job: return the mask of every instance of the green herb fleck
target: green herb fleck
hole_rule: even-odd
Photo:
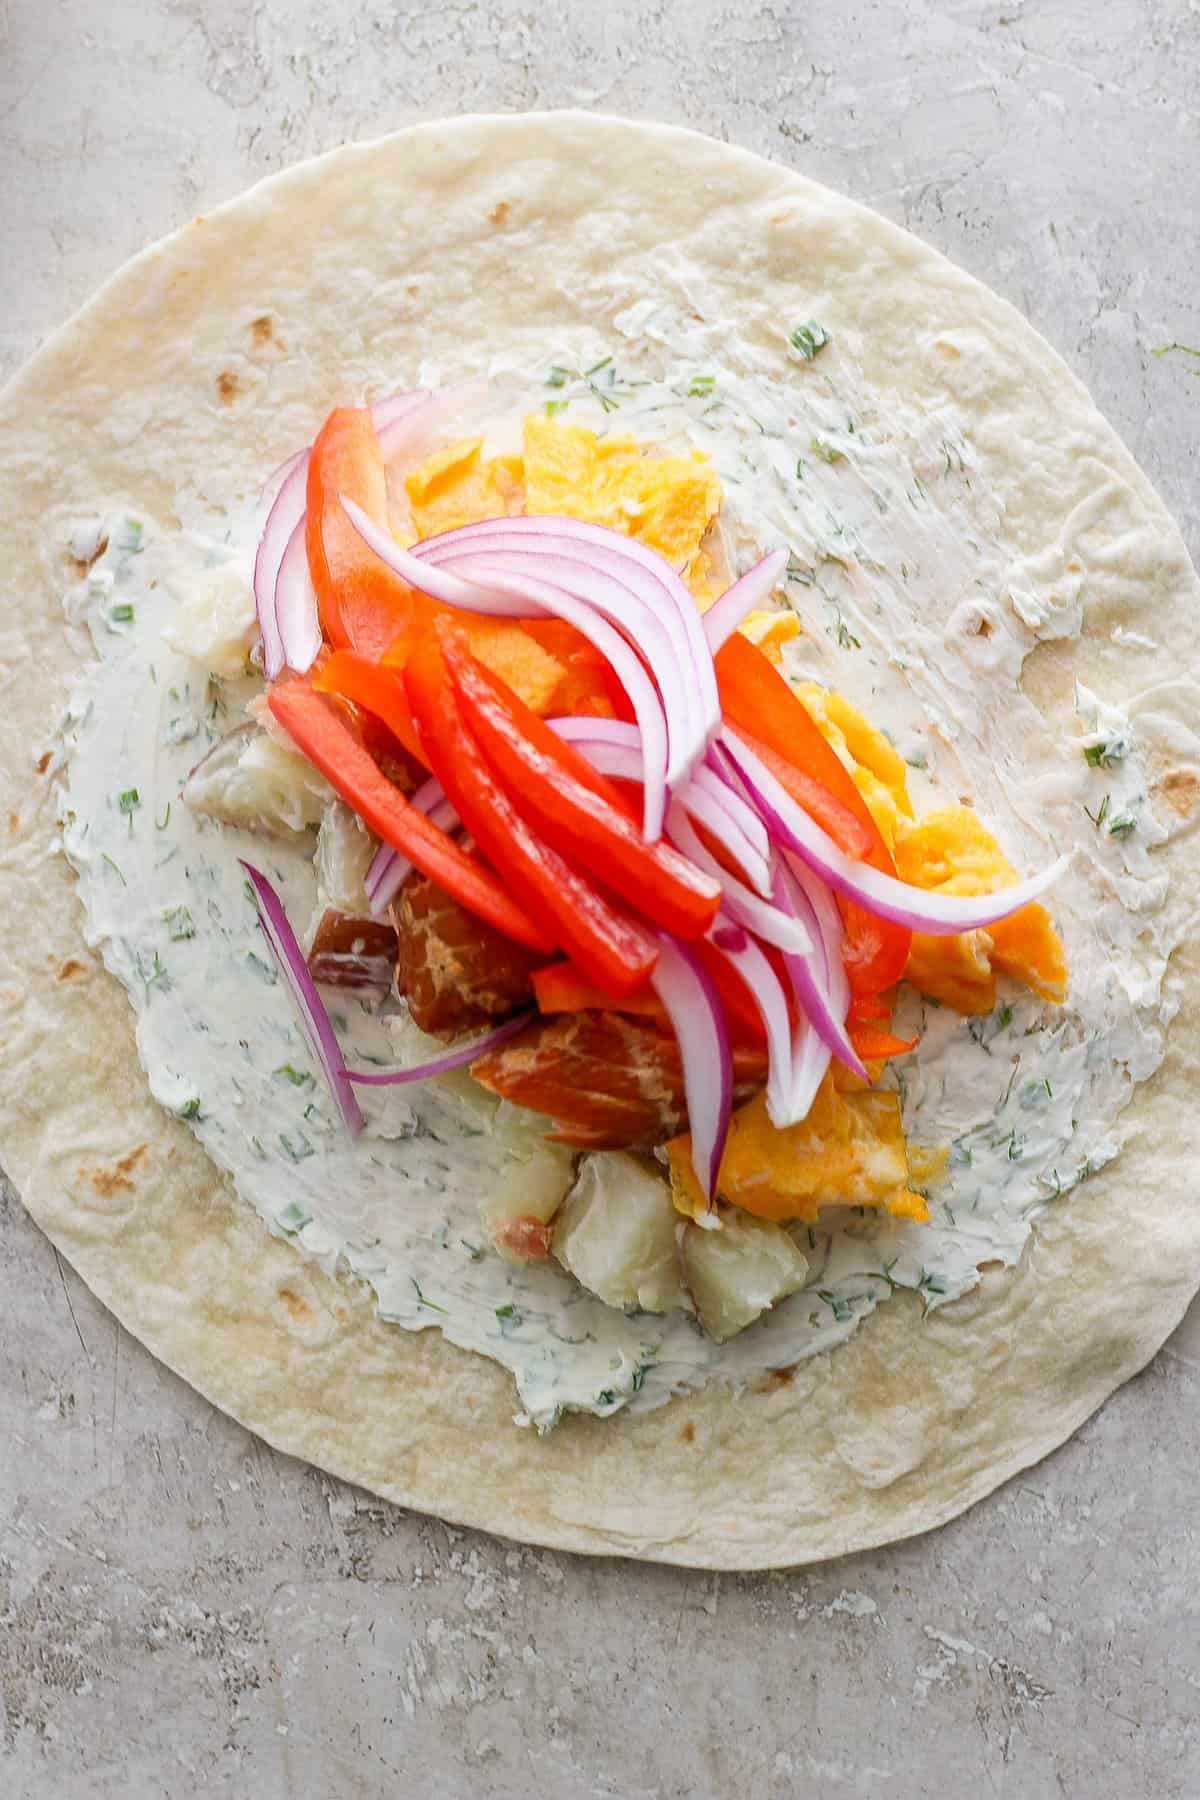
[[[482,1260],[485,1254],[482,1247],[464,1239],[460,1239],[460,1242],[467,1251],[472,1262],[476,1262]]]
[[[854,1316],[852,1303],[845,1297],[838,1295],[829,1290],[818,1290],[818,1298],[828,1305],[832,1311],[835,1322],[845,1322]]]
[[[563,387],[571,376],[571,371],[559,365],[552,365],[546,379],[546,386],[557,389]]]
[[[302,1132],[297,1132],[295,1139],[284,1133],[279,1134],[278,1141],[286,1156],[294,1163],[299,1163],[315,1154],[314,1148]]]
[[[184,1120],[198,1120],[201,1116],[201,1103],[199,1097],[192,1097],[178,1111],[178,1116]]]
[[[1123,813],[1112,818],[1109,823],[1108,830],[1110,835],[1118,837],[1128,836],[1136,827],[1136,819],[1134,815],[1127,813]]]
[[[703,397],[711,394],[715,385],[715,375],[692,376],[687,392],[690,397]]]
[[[147,966],[140,953],[135,955],[135,964],[138,975],[148,993],[156,987],[165,992],[170,990],[172,984],[167,970],[159,953],[155,951],[147,973]]]
[[[160,831],[165,830],[169,824],[171,812],[171,806],[169,800],[166,804],[164,815],[160,821],[156,817],[155,824],[156,829]]]
[[[275,984],[278,978],[276,969],[259,956],[253,951],[247,951],[245,961],[266,982],[271,985]]]
[[[519,1317],[516,1306],[511,1302],[495,1309],[495,1314],[498,1319],[511,1319]]]
[[[603,1406],[615,1406],[617,1403],[617,1395],[615,1391],[609,1388],[600,1391],[597,1397],[597,1404]]]
[[[566,410],[569,402],[565,400],[548,400],[544,402],[544,413],[549,418],[554,418]]]
[[[1158,359],[1172,353],[1178,353],[1200,360],[1200,349],[1176,341],[1152,348],[1151,354]],[[1186,371],[1193,376],[1200,376],[1200,367]]]
[[[1098,811],[1094,814],[1088,807],[1084,807],[1085,814],[1090,819],[1097,831],[1101,829],[1108,817],[1110,806],[1110,796],[1106,794],[1103,798]]]
[[[834,639],[841,649],[861,649],[861,640],[849,629],[839,608],[834,607],[835,621],[826,627],[827,635]]]
[[[1011,1024],[1013,1017],[1013,1009],[1009,1003],[1003,1002],[997,1011],[997,1023],[996,1027],[997,1033],[1004,1030]]]
[[[101,861],[115,872],[123,885],[127,885],[126,879],[118,864],[106,852],[102,852]]]
[[[128,624],[133,622],[135,615],[133,604],[128,603],[120,603],[110,609],[109,616],[110,622]]]
[[[449,1317],[449,1309],[445,1307],[427,1300],[415,1278],[410,1276],[410,1281],[415,1291],[419,1305],[428,1309]]]
[[[163,911],[163,920],[167,924],[169,938],[173,941],[188,941],[196,936],[196,928],[190,911],[185,905]]]
[[[143,525],[142,521],[127,515],[123,520],[117,540],[117,548],[137,553],[142,548]]]
[[[311,1074],[305,1071],[300,1071],[288,1062],[273,1070],[274,1075],[283,1077],[292,1085],[298,1087],[313,1085],[313,1078]]]
[[[804,360],[813,360],[822,349],[831,341],[828,332],[817,321],[811,320],[794,329],[789,340],[792,346]]]
[[[139,791],[136,786],[118,793],[118,805],[120,812],[128,818],[131,833],[132,832],[133,814],[141,805]]]
[[[814,436],[810,441],[810,447],[815,454],[828,464],[832,465],[845,459],[844,453],[819,436]]]
[[[590,379],[602,370],[611,366],[613,359],[611,354],[606,356],[586,370],[584,373],[586,379]]]

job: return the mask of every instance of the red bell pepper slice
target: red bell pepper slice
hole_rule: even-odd
[[[855,816],[870,838],[870,847],[860,860],[894,876],[895,862],[850,774],[821,733],[805,706],[764,654],[741,633],[732,633],[715,658],[722,709],[729,722],[825,787],[846,810]],[[843,955],[853,995],[878,992],[899,980],[907,963],[912,933],[907,929],[872,915],[854,903],[838,899],[845,929]]]
[[[574,963],[565,959],[534,971],[531,977],[535,998],[540,1011],[547,1014],[588,1010],[611,1010],[614,1006],[613,998],[589,980]],[[668,1015],[652,989],[648,988],[622,997],[619,1010],[652,1018],[666,1029],[671,1029]]]
[[[516,904],[492,874],[462,850],[454,840],[411,805],[381,771],[330,702],[302,681],[290,681],[273,687],[268,696],[269,708],[303,754],[317,767],[343,799],[377,835],[458,900],[467,909],[519,943],[538,950],[553,949],[553,940]]]
[[[918,1041],[915,1037],[908,1040],[901,1039],[885,1031],[860,1024],[849,1024],[848,1035],[855,1050],[864,1061],[885,1059],[909,1052],[914,1049]]]
[[[617,999],[645,985],[657,958],[657,947],[647,930],[616,909],[573,864],[539,837],[500,785],[462,716],[438,640],[433,635],[417,647],[404,668],[404,680],[426,757],[466,826],[522,905],[600,988]]]
[[[566,743],[455,638],[452,627],[438,625],[442,649],[463,717],[510,797],[546,841],[578,863],[654,923],[686,940],[702,936],[714,918],[720,903],[720,884],[664,842],[647,843],[617,794],[572,746]]]
[[[312,686],[319,692],[335,694],[365,709],[385,724],[408,753],[423,765],[424,759],[401,676],[397,671],[370,660],[353,651],[337,650],[330,655],[312,679]]]
[[[386,526],[388,515],[385,465],[369,409],[335,407],[321,428],[311,450],[307,480],[306,549],[323,631],[336,649],[349,648],[375,660],[410,622],[427,622],[433,617],[433,602],[408,587],[364,542],[340,503],[342,493],[359,504],[374,521]]]

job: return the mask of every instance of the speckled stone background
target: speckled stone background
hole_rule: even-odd
[[[526,1551],[395,1511],[274,1453],[198,1399],[123,1333],[4,1192],[0,1202],[0,1795],[16,1800],[227,1794],[265,1800],[390,1796],[765,1800],[791,1794],[1189,1800],[1200,1794],[1200,1561],[1196,1532],[1200,1314],[1061,1452],[934,1537],[794,1576],[725,1579]],[[1090,385],[1200,549],[1200,361],[1163,344],[1200,344],[1200,7],[1195,0],[981,0],[724,3],[714,0],[557,0],[540,8],[505,0],[0,0],[0,376],[141,243],[282,165],[341,141],[444,112],[579,105],[688,123],[798,166],[915,229],[1020,305]]]

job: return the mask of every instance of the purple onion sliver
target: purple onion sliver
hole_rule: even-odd
[[[1011,887],[987,895],[957,896],[917,888],[866,864],[854,862],[841,851],[818,824],[795,803],[772,774],[734,733],[724,728],[720,740],[743,777],[772,837],[795,853],[831,887],[875,915],[929,935],[949,935],[989,926],[1039,898],[1065,870],[1068,859],[1061,857],[1037,875]]]
[[[263,668],[268,681],[277,678],[284,666],[284,650],[276,615],[276,593],[279,571],[290,540],[305,514],[309,452],[305,450],[292,459],[284,479],[266,517],[256,553],[253,584],[258,622],[263,644]]]
[[[813,1028],[834,1055],[859,1078],[868,1079],[867,1071],[854,1049],[844,1025],[845,1004],[839,1016],[825,971],[827,961],[820,919],[809,897],[786,866],[781,865],[776,872],[775,902],[781,909],[799,918],[814,940],[812,952],[806,956],[784,953],[784,961],[797,998]]]
[[[380,916],[412,872],[414,866],[409,859],[393,851],[393,856],[384,874],[380,877],[370,898],[370,912],[373,917]],[[448,832],[457,828],[460,822],[452,803],[445,798],[427,812],[431,823]]]
[[[349,1082],[361,1085],[388,1086],[426,1080],[466,1065],[488,1052],[524,1028],[536,1016],[535,1009],[530,1009],[465,1047],[460,1047],[432,1061],[401,1070],[378,1072],[347,1070]]]
[[[239,859],[257,896],[260,926],[285,983],[295,999],[313,1054],[325,1076],[339,1112],[351,1135],[358,1135],[365,1122],[351,1087],[348,1073],[331,1021],[310,973],[304,953],[289,922],[280,897],[262,872],[243,859]]]
[[[720,999],[709,975],[690,950],[672,937],[659,933],[660,954],[649,979],[670,1018],[680,1048],[692,1146],[692,1162],[708,1208],[712,1208],[732,1107],[732,1059],[728,1034]]]
[[[728,589],[719,598],[702,616],[702,627],[710,652],[714,657],[748,613],[772,592],[787,565],[788,553],[780,548],[765,556]]]
[[[725,925],[709,932],[710,938],[749,989],[764,1025],[768,1048],[768,1080],[766,1086],[766,1104],[769,1117],[778,1129],[795,1122],[791,1115],[792,1061],[791,1029],[785,992],[762,949],[738,927]]]
[[[323,642],[316,595],[309,570],[305,531],[305,519],[302,515],[292,532],[279,567],[275,590],[275,617],[285,664],[299,674],[306,673],[318,655]]]
[[[758,895],[723,868],[702,843],[688,819],[680,802],[673,800],[668,815],[668,837],[675,847],[699,867],[717,880],[722,889],[724,907],[731,917],[759,938],[785,951],[802,954],[811,950],[811,939],[800,922]]]

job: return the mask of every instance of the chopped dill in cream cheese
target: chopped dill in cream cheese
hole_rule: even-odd
[[[70,752],[64,839],[86,909],[88,938],[127,990],[137,1017],[137,1048],[156,1099],[185,1122],[270,1228],[331,1269],[340,1265],[373,1286],[382,1318],[408,1330],[434,1329],[513,1372],[521,1421],[547,1429],[566,1410],[645,1409],[717,1376],[737,1382],[833,1348],[905,1289],[929,1312],[973,1288],[983,1262],[1016,1263],[1037,1217],[1120,1151],[1122,1105],[1158,1064],[1172,1000],[1163,978],[1179,919],[1152,853],[1165,836],[1150,804],[1141,741],[1151,713],[1131,718],[1079,688],[1079,739],[1062,743],[1016,689],[1024,658],[1040,639],[1077,633],[1081,614],[1067,586],[1014,557],[953,409],[881,416],[844,353],[811,321],[791,385],[763,375],[756,349],[703,320],[703,294],[672,310],[617,271],[616,342],[543,345],[528,369],[493,368],[493,391],[510,395],[488,436],[503,444],[514,410],[566,407],[591,428],[709,452],[725,486],[722,538],[733,575],[777,543],[790,550],[785,592],[804,629],[785,649],[785,672],[836,687],[888,732],[909,765],[917,810],[965,795],[1022,869],[1068,849],[1071,870],[1048,900],[1066,942],[1072,989],[1059,1010],[1012,989],[985,1018],[967,1019],[904,988],[894,1029],[922,1040],[883,1077],[900,1092],[907,1139],[943,1171],[923,1182],[932,1217],[923,1224],[842,1208],[792,1232],[809,1265],[804,1287],[721,1347],[685,1312],[620,1311],[584,1291],[555,1260],[514,1265],[496,1255],[480,1222],[480,1200],[508,1180],[571,1180],[567,1158],[552,1167],[536,1120],[498,1102],[461,1072],[405,1089],[359,1088],[367,1131],[354,1143],[336,1128],[289,994],[266,962],[238,856],[260,860],[295,922],[314,913],[313,841],[257,838],[197,813],[178,798],[189,773],[260,692],[230,618],[230,654],[216,683],[164,635],[176,608],[211,590],[230,607],[260,524],[249,512],[213,533],[163,533],[131,512],[109,522],[107,549],[67,602],[92,627],[98,662],[78,687],[64,732]],[[344,1001],[336,1024],[351,1067],[424,1060],[434,1047],[401,1014]],[[797,446],[814,447],[796,481]]]

